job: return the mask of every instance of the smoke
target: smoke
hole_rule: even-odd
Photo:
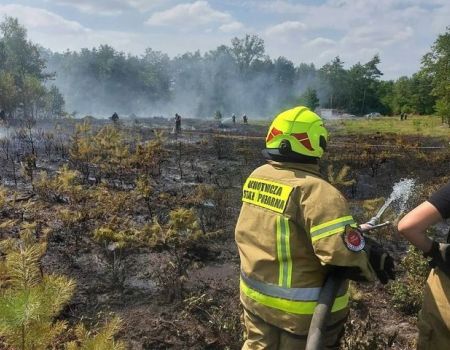
[[[88,50],[84,49],[80,52],[53,53],[46,51],[47,71],[56,73],[55,79],[51,83],[57,86],[65,98],[67,111],[81,117],[88,115],[101,118],[109,117],[116,111],[121,117],[132,115],[143,117],[161,116],[168,117],[178,113],[185,117],[212,118],[218,110],[225,118],[235,114],[238,118],[244,114],[252,118],[270,118],[281,110],[298,104],[301,95],[308,86],[321,91],[314,66],[309,66],[309,74],[304,74],[289,61],[283,58],[275,60],[265,57],[261,60],[256,60],[246,67],[239,65],[229,50],[220,47],[216,50],[202,55],[198,52],[181,55],[171,59],[165,54],[148,49],[143,56],[137,57],[118,52],[108,46],[102,46],[97,49]],[[325,93],[319,92],[319,96],[323,97]]]

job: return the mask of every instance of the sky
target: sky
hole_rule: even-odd
[[[439,33],[443,33],[450,24],[450,0],[442,0],[239,0],[87,0],[0,0],[0,18],[7,16],[17,17],[27,29],[30,40],[54,51],[76,50],[108,44],[118,50],[137,55],[143,54],[146,47],[167,53],[172,57],[190,51],[206,52],[224,44],[228,45],[233,37],[242,37],[246,34],[256,34],[264,39],[267,53],[273,58],[283,56],[296,63],[314,63],[318,68],[338,55],[348,67],[358,62],[366,62],[376,54],[380,55],[381,63],[380,67],[385,79],[394,79],[404,75],[411,75],[419,69],[422,56],[428,51]]]

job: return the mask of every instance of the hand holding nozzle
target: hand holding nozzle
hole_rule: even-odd
[[[379,217],[375,216],[371,218],[366,224],[371,226],[375,226],[379,223],[380,219]]]
[[[365,245],[364,249],[368,255],[369,261],[377,276],[381,283],[384,284],[388,283],[389,280],[395,280],[395,266],[393,258],[390,255],[377,241],[373,239],[368,236],[364,235]],[[364,233],[392,224],[388,221],[379,224],[379,218],[374,217],[367,223],[360,226],[359,230]]]
[[[370,221],[364,224],[363,224],[358,227],[361,232],[368,232],[391,224],[391,222],[389,221],[377,224],[379,221],[378,217],[377,220],[374,224],[371,222],[374,218],[373,217]]]
[[[382,226],[379,226],[379,223],[380,219],[378,216],[374,216],[367,222],[363,224],[359,225],[359,230],[363,232],[372,230],[372,229],[381,227],[387,225],[387,223],[382,224]]]

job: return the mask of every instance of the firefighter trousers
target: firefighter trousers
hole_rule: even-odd
[[[446,350],[450,349],[450,279],[442,272],[438,269],[433,269],[429,274],[424,293],[424,298],[421,310],[419,314],[418,329],[419,327],[419,337],[417,347],[418,350]]]
[[[300,350],[305,349],[307,337],[306,335],[297,335],[283,330],[266,322],[259,317],[244,309],[244,320],[247,336],[247,338],[241,350]],[[328,328],[328,333],[325,342],[327,350],[338,350],[340,341],[344,333],[344,326],[346,319],[346,317]]]

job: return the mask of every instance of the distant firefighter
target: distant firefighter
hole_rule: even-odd
[[[4,110],[0,110],[0,121],[6,121],[6,114]]]
[[[236,122],[236,116],[234,113],[232,116],[232,121],[234,125]]]
[[[115,112],[114,112],[110,119],[115,123],[119,121],[119,117],[117,113]]]
[[[181,117],[177,112],[175,115],[175,133],[180,133],[181,131]]]
[[[243,122],[244,124],[248,124],[248,119],[245,113],[242,118],[243,118]]]

